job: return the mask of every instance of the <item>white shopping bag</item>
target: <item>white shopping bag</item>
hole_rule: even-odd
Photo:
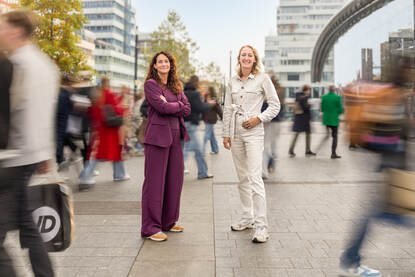
[[[69,115],[67,123],[66,133],[76,136],[81,136],[82,132],[82,117],[74,115]]]

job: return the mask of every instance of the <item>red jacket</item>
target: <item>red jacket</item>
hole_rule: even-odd
[[[121,161],[122,159],[121,155],[122,147],[120,144],[119,131],[120,127],[109,127],[104,124],[104,119],[102,109],[102,104],[91,106],[89,112],[91,123],[91,140],[89,152],[90,152],[89,159],[93,159],[109,161]],[[109,90],[103,90],[103,101],[99,101],[105,105],[111,105],[117,114],[121,116],[123,115],[123,108],[117,100],[113,93]]]

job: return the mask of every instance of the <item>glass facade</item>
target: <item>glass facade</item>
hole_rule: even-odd
[[[95,57],[96,68],[99,75],[106,75],[111,79],[113,86],[118,87],[125,84],[129,87],[134,87],[134,58],[135,50],[133,46],[135,42],[135,11],[131,4],[131,0],[111,0],[91,1],[83,0],[83,4],[84,12],[88,19],[88,22],[84,28],[96,34],[97,38],[97,49]]]

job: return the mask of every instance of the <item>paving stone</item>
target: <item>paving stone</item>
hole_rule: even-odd
[[[241,265],[239,257],[216,257],[216,267],[219,268],[225,267],[226,268],[232,267],[233,268],[237,267],[241,267]]]
[[[156,261],[142,261],[134,264],[133,268],[128,276],[131,277],[149,277],[147,276],[155,277],[176,276],[195,277],[193,276],[202,277],[211,277],[215,275],[215,269],[214,262],[196,261],[183,261],[179,263],[176,262],[164,261],[161,264],[160,259]]]
[[[287,269],[288,275],[290,277],[305,277],[303,276],[312,277],[324,277],[325,275],[321,270],[317,270],[301,269]],[[338,275],[334,275],[332,276],[336,276]]]
[[[55,272],[56,276],[61,277],[75,277],[77,274],[79,270],[79,269],[71,267],[57,267],[55,270]]]
[[[270,277],[275,275],[270,275],[270,272],[267,270],[255,268],[251,268],[247,267],[249,268],[235,268],[234,271],[235,272],[234,276],[237,277]]]
[[[217,267],[216,270],[216,277],[234,277],[234,268],[230,267]]]
[[[293,268],[293,264],[291,263],[290,259],[286,258],[272,257],[258,257],[257,259],[258,267],[261,268]]]
[[[215,257],[230,257],[231,255],[231,250],[230,248],[222,247],[215,247]]]
[[[201,260],[214,261],[214,247],[205,245],[195,246],[187,246],[173,247],[155,242],[147,241],[144,246],[144,248],[140,252],[137,258],[139,260],[156,260],[158,259],[170,261],[182,261],[186,260],[193,261]]]
[[[293,265],[295,269],[311,269],[312,267],[311,265],[306,259],[302,258],[290,258],[290,260]]]

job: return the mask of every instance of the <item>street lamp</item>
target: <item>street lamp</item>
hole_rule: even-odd
[[[134,76],[134,95],[138,94],[137,93],[138,82],[137,78],[138,68],[138,33],[138,28],[139,27],[135,26],[136,27],[135,37],[135,59]]]

